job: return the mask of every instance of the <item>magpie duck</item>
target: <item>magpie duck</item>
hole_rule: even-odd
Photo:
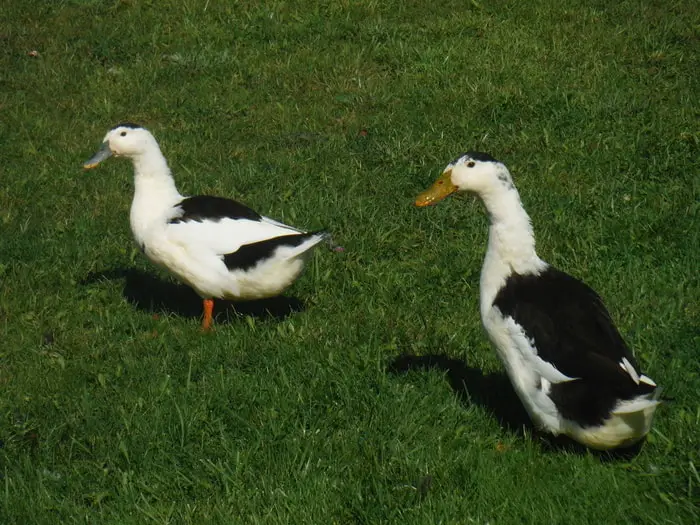
[[[660,392],[654,381],[642,373],[634,357],[618,331],[600,297],[584,283],[550,265],[537,256],[531,220],[522,205],[519,194],[505,165],[486,153],[468,152],[446,166],[442,174],[429,189],[418,196],[416,206],[433,205],[455,192],[468,191],[476,193],[483,201],[490,218],[488,245],[480,280],[480,305],[482,322],[520,399],[536,425],[555,435],[564,434],[590,448],[604,450],[629,446],[640,440],[649,432]]]
[[[211,327],[214,298],[245,300],[267,298],[280,294],[298,278],[304,266],[306,254],[329,236],[324,231],[306,232],[273,220],[236,201],[222,197],[203,195],[184,197],[178,191],[166,161],[152,133],[137,124],[122,123],[107,132],[100,150],[82,166],[89,170],[111,156],[124,156],[133,162],[135,186],[130,215],[130,225],[137,244],[150,261],[165,268],[196,291],[203,299],[204,314],[201,328],[207,331]]]

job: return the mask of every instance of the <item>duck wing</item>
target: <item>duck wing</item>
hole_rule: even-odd
[[[169,222],[171,224],[176,224],[186,222],[218,221],[224,219],[245,219],[254,221],[258,221],[262,220],[262,216],[254,210],[243,204],[231,199],[213,196],[201,195],[185,198],[173,207],[173,215]]]
[[[184,199],[173,207],[172,215],[167,224],[168,239],[189,249],[198,249],[214,253],[219,256],[232,254],[245,246],[265,242],[268,248],[273,244],[272,239],[283,237],[303,237],[308,235],[301,231],[265,217],[243,204],[231,199],[211,196],[195,196]],[[285,240],[278,241],[284,245]],[[293,240],[287,239],[287,243]]]
[[[494,304],[504,316],[512,318],[522,329],[542,363],[543,367],[552,366],[570,379],[580,379],[628,391],[630,396],[643,390],[650,392],[654,389],[653,381],[642,375],[634,357],[615,326],[599,295],[584,283],[567,274],[549,266],[542,274],[513,275],[508,278],[505,285],[496,296]]]

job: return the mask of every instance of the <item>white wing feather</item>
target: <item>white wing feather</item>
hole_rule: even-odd
[[[217,221],[187,221],[168,225],[166,232],[169,241],[180,245],[190,250],[200,250],[221,255],[235,252],[243,245],[258,242],[285,235],[299,233],[299,231],[276,222],[264,221],[254,221],[246,219],[232,219],[227,218]]]
[[[538,356],[533,341],[528,338],[521,327],[511,317],[505,318],[505,325],[510,333],[511,340],[515,343],[515,346],[523,357],[541,377],[554,384],[571,381],[578,379],[574,377],[570,377],[561,372],[552,364]]]

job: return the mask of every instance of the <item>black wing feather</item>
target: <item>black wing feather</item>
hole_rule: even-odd
[[[552,364],[563,373],[571,377],[579,377],[605,379],[616,381],[627,375],[618,364],[624,357],[638,370],[633,356],[612,321],[608,312],[599,296],[586,284],[556,269],[550,267],[539,275],[511,275],[493,303],[503,314],[511,317],[523,327],[528,336],[534,338],[539,356]]]
[[[241,246],[236,252],[225,254],[223,258],[225,264],[229,270],[247,270],[253,267],[263,260],[271,257],[278,248],[283,246],[294,247],[298,246],[311,237],[318,234],[320,232],[305,233],[285,235]]]
[[[202,195],[182,199],[176,206],[182,213],[168,222],[174,224],[190,221],[196,221],[201,222],[205,220],[209,220],[218,221],[225,218],[236,219],[246,219],[254,221],[258,221],[262,220],[262,216],[251,208],[234,200],[221,197]]]
[[[564,416],[574,419],[584,424],[598,424],[607,416],[617,400],[631,398],[654,391],[654,387],[645,383],[636,384],[619,364],[625,357],[641,376],[635,359],[613,322],[599,295],[584,283],[557,269],[550,267],[539,275],[511,275],[493,303],[504,315],[512,317],[534,341],[539,356],[567,375],[581,380],[552,385],[550,394]]]

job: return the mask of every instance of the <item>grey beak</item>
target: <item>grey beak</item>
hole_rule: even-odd
[[[109,142],[104,142],[98,151],[87,161],[83,163],[83,169],[91,169],[95,167],[100,163],[111,156],[112,156],[112,152],[109,146]]]

